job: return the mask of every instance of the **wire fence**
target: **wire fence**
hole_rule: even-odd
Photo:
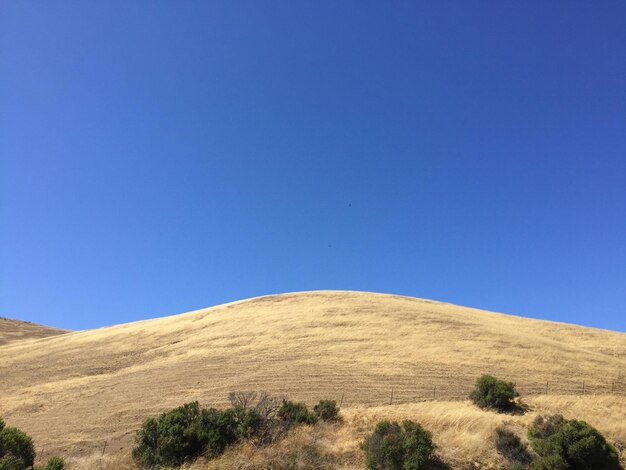
[[[468,399],[473,389],[473,384],[463,384],[458,386],[442,385],[426,386],[404,381],[398,382],[388,382],[383,385],[365,386],[351,386],[347,384],[340,387],[312,388],[306,391],[299,391],[296,398],[312,404],[321,398],[330,398],[335,400],[343,406],[378,406],[394,404],[405,404],[428,401],[458,401]],[[522,398],[526,397],[543,395],[584,396],[596,396],[605,395],[626,397],[626,383],[622,381],[612,381],[604,383],[592,382],[582,379],[578,381],[572,380],[565,383],[558,381],[533,382],[515,383],[516,389]],[[284,394],[293,395],[289,391],[285,389]]]

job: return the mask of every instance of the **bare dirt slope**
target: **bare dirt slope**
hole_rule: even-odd
[[[106,442],[106,453],[122,453],[131,448],[135,430],[146,417],[195,399],[206,405],[225,405],[230,390],[267,390],[311,403],[321,398],[343,399],[343,408],[419,402],[425,400],[450,400],[466,397],[476,377],[487,372],[517,382],[519,390],[528,395],[589,394],[602,394],[619,397],[626,393],[626,334],[510,316],[431,301],[391,295],[342,291],[318,291],[261,297],[179,315],[40,339],[36,343],[13,342],[0,346],[0,414],[9,424],[25,429],[47,453],[59,453],[77,458],[101,454]]]
[[[50,327],[34,323],[16,320],[0,317],[0,346],[15,341],[43,338],[67,333],[67,330]]]

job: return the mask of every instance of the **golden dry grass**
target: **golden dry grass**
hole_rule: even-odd
[[[505,462],[495,449],[494,442],[495,428],[505,426],[526,440],[527,429],[538,414],[546,415],[559,413],[570,419],[583,419],[599,429],[620,450],[622,461],[626,460],[626,401],[616,396],[542,396],[530,397],[524,400],[529,407],[527,414],[512,416],[479,409],[467,401],[438,401],[399,405],[372,407],[359,406],[342,410],[343,422],[336,424],[322,423],[313,427],[303,426],[290,433],[285,439],[266,447],[255,447],[247,442],[228,449],[224,455],[214,460],[199,460],[185,468],[189,470],[292,470],[336,469],[355,470],[365,468],[365,455],[360,446],[361,442],[370,434],[378,421],[388,419],[400,422],[409,419],[419,422],[433,434],[433,440],[438,447],[437,454],[453,469],[473,468],[488,469],[503,468]],[[109,457],[92,456],[91,460],[72,460],[77,468],[107,470],[132,468],[131,455],[125,454],[114,460]]]
[[[476,377],[486,372],[516,382],[523,394],[544,394],[547,381],[550,394],[581,393],[584,379],[587,393],[610,393],[611,388],[625,392],[626,334],[523,318],[401,296],[341,291],[320,291],[262,297],[174,316],[23,342],[19,341],[0,346],[0,375],[3,385],[0,395],[0,416],[32,435],[45,454],[63,453],[87,469],[113,460],[120,469],[132,445],[133,434],[144,418],[195,399],[204,405],[225,406],[229,390],[264,390],[311,403],[321,398],[340,399],[343,393],[347,424],[337,432],[359,435],[359,418],[365,421],[390,400],[393,387],[394,403],[412,403],[392,409],[438,410],[431,418],[435,433],[456,444],[441,449],[451,460],[477,446],[491,419],[467,404],[452,405],[444,400],[466,397]],[[476,424],[453,425],[457,412],[467,419],[475,414]],[[618,422],[612,421],[616,437],[624,433]],[[442,403],[414,403],[434,396]],[[355,447],[351,437],[344,441],[347,450]],[[438,426],[436,421],[441,414],[448,417]],[[558,406],[576,407],[565,401]],[[477,444],[465,448],[463,442]],[[623,405],[624,395],[616,400]]]
[[[38,339],[63,334],[67,332],[66,330],[50,327],[34,323],[16,320],[0,317],[0,346],[15,341],[22,341],[32,339]]]
[[[527,399],[530,409],[526,415],[512,416],[481,410],[468,402],[436,402],[374,407],[355,407],[343,411],[344,423],[337,425],[324,425],[311,429],[304,426],[283,441],[269,447],[258,449],[246,444],[232,449],[218,460],[207,462],[200,461],[190,468],[215,470],[229,468],[240,470],[286,469],[293,468],[312,469],[317,467],[306,463],[324,462],[322,468],[355,469],[365,469],[365,456],[359,445],[372,431],[378,421],[386,419],[401,422],[406,419],[416,420],[433,433],[433,440],[438,447],[438,456],[453,468],[502,468],[506,462],[497,453],[494,443],[495,428],[503,425],[515,432],[525,440],[528,427],[537,415],[561,413],[567,418],[584,419],[597,428],[621,450],[622,460],[626,459],[626,401],[612,396],[587,396],[583,397],[565,396],[540,396]],[[298,461],[300,467],[289,466],[284,463]],[[312,447],[319,456],[311,455]]]

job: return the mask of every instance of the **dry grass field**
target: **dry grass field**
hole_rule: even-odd
[[[433,440],[438,447],[438,454],[450,467],[459,469],[474,468],[496,469],[504,467],[505,462],[495,449],[494,441],[495,429],[502,424],[526,440],[526,431],[537,414],[561,413],[568,418],[583,419],[602,431],[621,451],[622,460],[626,458],[626,401],[615,397],[603,396],[568,397],[542,396],[526,399],[531,411],[521,416],[511,416],[480,410],[469,402],[449,402],[443,401],[375,407],[354,407],[343,411],[344,422],[338,425],[323,424],[312,431],[304,426],[285,440],[267,448],[258,448],[245,444],[231,449],[219,459],[212,461],[200,461],[189,468],[195,470],[206,469],[215,470],[230,468],[240,470],[253,470],[299,468],[312,468],[305,465],[309,462],[324,462],[327,468],[337,468],[355,470],[365,468],[365,456],[359,445],[372,430],[378,421],[388,419],[399,421],[411,419],[419,422],[433,433]],[[289,467],[287,463],[299,462],[303,467]],[[131,462],[127,455],[125,462]]]
[[[53,454],[65,455],[74,468],[123,468],[128,465],[135,431],[144,418],[195,399],[204,405],[225,406],[230,390],[264,390],[312,404],[321,398],[343,399],[344,425],[320,427],[313,432],[299,431],[282,444],[285,453],[312,439],[332,468],[361,468],[364,460],[357,445],[379,417],[418,419],[433,432],[441,456],[459,468],[469,461],[486,468],[499,462],[489,436],[502,420],[521,429],[536,413],[557,412],[587,420],[620,446],[626,443],[626,334],[512,316],[402,296],[342,291],[318,291],[260,297],[174,316],[43,338],[13,341],[0,346],[0,416],[34,436],[43,457]],[[527,415],[513,417],[482,411],[463,401],[477,376],[486,373],[516,382],[531,410]],[[263,468],[264,452],[281,452],[281,446],[261,450],[242,447],[213,463],[202,463],[203,468]]]
[[[1,346],[10,342],[41,338],[63,334],[67,332],[66,330],[50,327],[34,323],[21,321],[0,317],[0,346]]]

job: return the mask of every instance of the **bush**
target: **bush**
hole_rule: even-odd
[[[280,437],[293,425],[301,423],[312,424],[317,421],[317,416],[309,411],[304,404],[278,399],[265,393],[258,395],[253,392],[231,392],[229,398],[234,407],[223,410],[211,409],[201,409],[198,402],[192,402],[162,414],[157,418],[150,418],[144,421],[136,436],[136,445],[133,451],[133,457],[140,467],[153,468],[163,466],[177,466],[203,455],[210,458],[220,456],[228,446],[242,439],[253,439],[256,445],[267,444]]]
[[[515,389],[515,385],[510,382],[501,381],[494,377],[489,375],[483,375],[476,381],[475,388],[470,395],[470,399],[477,405],[482,408],[493,409],[500,411],[509,411],[515,409],[516,406],[514,400],[519,395]]]
[[[5,470],[20,470],[32,467],[34,462],[35,454],[34,445],[31,437],[17,428],[10,427],[6,427],[4,421],[0,420],[0,469]]]
[[[417,423],[406,420],[401,428],[397,422],[383,421],[378,423],[374,431],[365,444],[367,455],[367,467],[372,470],[416,470],[428,468],[434,461],[434,453],[435,447],[432,442],[431,434],[425,430]]]
[[[434,458],[434,453],[435,447],[432,441],[431,433],[423,429],[419,424],[408,420],[403,423],[405,433],[404,440],[404,447],[405,453],[404,470],[418,470],[423,468],[427,468]]]
[[[522,466],[528,464],[532,460],[530,455],[526,446],[516,434],[504,428],[500,427],[496,429],[496,439],[495,443],[497,451],[507,459],[511,466]]]
[[[338,418],[339,409],[337,406],[336,401],[332,400],[321,400],[314,408],[314,412],[318,418],[324,421],[336,421]]]
[[[402,430],[396,422],[382,421],[377,424],[373,433],[369,438],[366,445],[367,457],[367,469],[378,470],[397,469],[401,468],[403,461],[401,441]]]
[[[214,409],[200,409],[198,402],[192,402],[160,415],[157,419],[149,418],[143,424],[136,437],[136,445],[133,451],[133,457],[139,465],[148,468],[163,466],[178,466],[188,460],[196,458],[202,454],[213,456],[219,455],[224,451],[225,447],[238,439],[237,432],[237,424],[234,410],[230,409],[222,411]]]
[[[532,470],[567,470],[570,468],[566,461],[562,457],[558,455],[547,455],[549,456],[540,457],[534,460],[529,467]]]
[[[56,457],[51,457],[48,461],[44,469],[45,470],[64,470],[65,466],[65,463],[63,458],[54,456]]]
[[[6,456],[1,458],[0,459],[0,470],[24,470],[27,468],[20,459],[12,456]]]
[[[282,406],[278,411],[279,418],[288,423],[293,424],[315,424],[317,421],[317,416],[309,411],[304,403],[297,403],[287,400],[283,400]]]
[[[238,439],[249,439],[259,434],[260,431],[265,422],[262,417],[255,409],[241,408],[233,408],[233,420],[235,427],[235,434]]]
[[[528,433],[532,448],[541,458],[532,464],[535,469],[560,468],[575,469],[616,470],[620,468],[618,455],[616,451],[595,428],[583,421],[575,420],[565,420],[560,414],[546,418],[540,416],[536,418]]]

